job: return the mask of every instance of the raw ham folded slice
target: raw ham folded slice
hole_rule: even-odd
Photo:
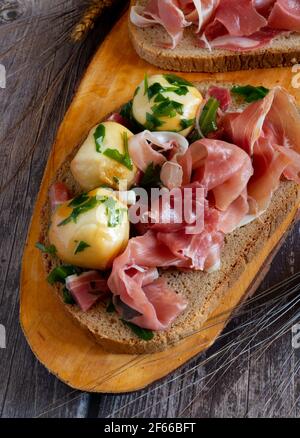
[[[163,26],[172,39],[171,43],[166,45],[166,47],[175,48],[182,38],[184,28],[192,24],[186,20],[183,12],[178,6],[177,0],[149,0],[145,8],[140,6],[134,6],[131,8],[130,17],[132,23],[139,27],[148,27],[158,23]]]
[[[88,310],[99,300],[104,297],[109,293],[109,289],[106,280],[96,271],[89,271],[79,275],[72,275],[66,278],[66,287],[70,292],[77,303],[84,312]]]
[[[214,195],[216,208],[224,212],[230,205],[234,201],[242,194],[253,172],[251,161],[248,155],[239,147],[223,141],[211,139],[202,139],[192,144],[186,154],[186,160],[192,162],[192,173],[190,177],[193,181],[197,181],[204,187]]]
[[[288,30],[291,31],[300,32],[300,4],[299,0],[277,0],[272,10],[268,19],[268,24],[271,28]]]
[[[272,41],[273,38],[282,32],[274,29],[264,28],[247,37],[239,36],[234,36],[226,34],[221,36],[217,36],[216,38],[211,41],[207,40],[204,34],[200,37],[199,42],[200,47],[204,48],[215,49],[221,49],[235,51],[242,51],[244,52],[257,49],[265,46]]]
[[[211,87],[210,87],[207,93],[208,98],[209,97],[213,97],[218,100],[220,104],[220,108],[222,111],[226,111],[228,109],[232,102],[231,94],[229,89],[223,87],[213,86]]]
[[[49,192],[49,196],[51,207],[52,211],[53,210],[59,205],[71,199],[71,197],[69,191],[67,187],[64,183],[60,182],[55,182],[51,187]]]
[[[143,277],[148,276],[148,271],[159,266],[167,267],[176,262],[176,257],[170,252],[166,246],[158,242],[155,233],[150,231],[143,236],[131,239],[124,253],[114,260],[112,271],[108,281],[109,287],[113,294],[119,296],[121,301],[140,315],[133,318],[131,321],[141,327],[153,330],[165,330],[187,306],[187,302],[185,298],[171,290],[164,279],[156,279],[152,282],[145,285]],[[143,273],[135,267],[143,267]]]
[[[167,160],[167,159],[164,153],[175,148],[177,152],[184,153],[188,148],[188,142],[184,137],[179,134],[170,132],[151,132],[147,130],[135,135],[129,139],[129,153],[134,163],[139,170],[145,172],[150,164],[162,166]]]
[[[205,221],[197,234],[189,234],[189,228],[185,222],[181,220],[177,227],[172,224],[163,224],[163,218],[167,218],[176,213],[170,213],[168,204],[161,204],[162,212],[159,216],[159,221],[142,236],[131,239],[124,253],[115,259],[108,284],[113,294],[119,297],[119,302],[125,303],[128,315],[128,307],[136,312],[129,312],[133,317],[130,321],[144,328],[155,330],[165,330],[172,322],[187,306],[186,300],[169,288],[164,280],[153,277],[153,269],[175,267],[180,269],[213,270],[220,267],[220,255],[225,235],[217,230],[219,219],[219,214],[217,210],[209,207],[208,201],[203,202],[204,197],[201,197],[200,204]],[[124,315],[124,306],[120,305],[116,308]],[[192,209],[189,220],[196,220]],[[199,183],[196,183],[187,188],[199,188]],[[197,193],[192,190],[192,197]],[[186,192],[182,192],[184,197]]]
[[[222,36],[225,34],[238,37],[245,37],[253,34],[267,25],[267,20],[261,15],[256,10],[252,0],[221,0],[216,12],[215,17],[213,22],[209,24],[205,30],[205,35],[209,40],[213,40],[218,36]]]
[[[300,162],[300,117],[294,99],[282,87],[276,87],[263,99],[251,104],[241,113],[233,113],[224,117],[223,124],[227,137],[233,142],[245,150],[252,159],[254,173],[248,184],[248,194],[256,203],[256,213],[262,213],[268,206],[274,191],[278,186],[282,173],[286,178],[299,182]]]

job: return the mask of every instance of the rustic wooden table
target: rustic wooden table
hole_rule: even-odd
[[[229,417],[282,416],[297,417],[300,413],[300,349],[292,347],[292,326],[300,317],[297,295],[288,299],[275,294],[273,300],[256,301],[230,323],[225,334],[206,354],[196,358],[169,377],[140,392],[126,395],[103,395],[83,393],[71,389],[52,376],[33,356],[20,329],[18,292],[21,257],[29,222],[47,158],[55,133],[94,50],[101,42],[118,16],[125,2],[119,1],[119,6],[103,16],[96,28],[82,44],[72,44],[69,39],[70,30],[80,17],[83,0],[0,0],[0,64],[6,68],[6,88],[0,88],[1,127],[0,134],[0,226],[1,234],[0,257],[0,327],[6,329],[6,349],[0,349],[0,412],[2,417],[178,417]],[[260,287],[262,291],[297,272],[300,264],[299,225],[293,229],[273,263],[271,271]],[[278,320],[280,314],[286,315]]]

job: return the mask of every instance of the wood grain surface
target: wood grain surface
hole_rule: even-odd
[[[78,18],[75,8],[80,2],[43,1],[5,2],[13,4],[12,13],[5,11],[4,18],[0,20],[1,62],[7,69],[7,88],[0,91],[1,119],[1,205],[0,218],[1,230],[0,269],[1,293],[0,321],[7,329],[7,348],[0,351],[0,408],[2,417],[45,416],[55,417],[106,416],[213,416],[299,416],[299,351],[291,348],[291,329],[274,341],[259,357],[252,357],[253,344],[248,345],[238,365],[214,375],[214,386],[210,383],[212,370],[218,369],[217,364],[208,361],[225,343],[224,337],[203,357],[197,358],[167,379],[154,385],[146,390],[135,394],[119,396],[90,395],[71,390],[46,372],[33,357],[22,336],[18,322],[18,285],[20,262],[28,225],[46,161],[55,132],[91,54],[104,36],[113,20],[112,12],[106,16],[85,43],[76,48],[61,36]],[[273,264],[272,270],[262,286],[262,290],[298,271],[300,256],[298,243],[299,229],[294,229]],[[234,320],[228,329],[228,338],[234,339],[236,335],[235,329],[248,322],[256,311]],[[256,76],[257,83],[267,83],[268,72],[258,72]],[[290,86],[292,75],[289,70],[285,74],[285,85]],[[270,335],[274,330],[274,326],[269,328]],[[56,91],[49,94],[49,89]]]

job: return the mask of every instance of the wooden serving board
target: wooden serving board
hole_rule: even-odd
[[[168,374],[213,343],[224,327],[230,316],[232,309],[257,287],[258,266],[263,265],[280,240],[280,235],[286,231],[296,211],[292,212],[290,217],[282,226],[279,234],[274,235],[263,249],[255,264],[250,262],[247,270],[234,288],[228,291],[226,298],[211,316],[206,326],[203,330],[179,343],[165,352],[149,355],[119,355],[107,353],[83,330],[71,319],[47,282],[41,254],[35,247],[40,235],[40,213],[48,195],[48,190],[54,175],[72,149],[82,142],[90,129],[100,121],[105,115],[129,100],[145,73],[151,74],[160,73],[159,69],[150,65],[138,58],[130,43],[127,30],[127,14],[125,14],[115,26],[96,54],[83,79],[76,95],[61,125],[47,165],[34,211],[23,258],[21,280],[21,309],[20,316],[22,328],[34,354],[53,374],[73,388],[93,392],[121,393],[140,389]],[[289,69],[264,70],[223,74],[180,74],[191,81],[214,80],[259,85],[270,87],[279,84],[286,88],[300,100],[299,92],[295,93],[291,83],[293,72]]]

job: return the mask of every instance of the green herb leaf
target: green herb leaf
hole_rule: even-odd
[[[133,170],[133,164],[129,154],[128,145],[128,137],[127,132],[124,132],[123,137],[125,154],[121,154],[117,149],[111,149],[109,148],[104,151],[103,154],[104,155],[118,162],[126,167],[130,170]]]
[[[247,86],[236,86],[231,89],[232,93],[237,94],[243,97],[246,102],[249,103],[262,99],[268,94],[270,90],[262,86],[256,87],[249,85],[245,85]]]
[[[88,194],[84,193],[80,195],[72,200],[68,205],[68,207],[72,207],[71,208],[80,206],[81,205],[86,202],[89,198]]]
[[[153,106],[151,109],[153,111],[153,115],[156,117],[167,117],[171,118],[176,116],[177,113],[182,115],[183,113],[183,104],[180,103],[175,101],[171,101],[169,98],[165,98],[162,102],[158,104]]]
[[[145,126],[147,130],[153,131],[157,128],[163,125],[163,122],[160,121],[159,118],[156,117],[150,113],[146,113],[146,122]]]
[[[166,74],[162,76],[172,85],[183,86],[192,86],[193,88],[193,84],[186,80],[176,75],[172,74]]]
[[[96,129],[94,136],[96,147],[96,151],[99,153],[103,152],[102,151],[103,143],[105,136],[106,130],[104,125],[102,124],[100,124]]]
[[[79,253],[84,251],[87,247],[88,248],[92,246],[83,241],[80,241],[77,246],[74,253],[75,255]]]
[[[47,281],[52,285],[58,282],[64,284],[67,277],[71,275],[78,274],[82,271],[78,268],[74,266],[70,265],[62,265],[53,269],[49,275],[48,274]]]
[[[189,91],[187,87],[186,86],[182,86],[174,90],[173,91],[177,94],[181,96],[182,95],[186,95],[188,92]]]
[[[96,207],[99,202],[99,201],[96,196],[95,196],[88,198],[88,200],[82,204],[74,208],[72,212],[69,217],[68,217],[64,220],[57,225],[59,226],[63,226],[73,221],[75,223],[77,222],[77,218],[82,214]]]
[[[217,111],[219,107],[220,104],[218,100],[214,98],[210,98],[206,104],[205,105],[202,111],[199,122],[201,132],[205,138],[210,132],[214,132],[218,129],[216,120],[217,118]]]
[[[65,287],[63,289],[63,300],[65,304],[71,305],[76,304],[76,302],[72,296],[69,290]]]
[[[157,83],[152,84],[148,89],[148,96],[149,100],[155,96],[156,95],[164,91],[164,87],[159,83],[155,82]]]
[[[140,89],[140,86],[138,86],[135,91],[134,93],[134,97],[137,95]]]
[[[118,204],[116,200],[114,198],[110,197],[104,202],[106,209],[106,213],[108,217],[108,226],[112,228],[116,227],[122,223],[124,213],[128,210],[124,208],[115,208]]]
[[[161,167],[158,165],[154,166],[153,162],[152,164],[149,164],[144,174],[140,183],[140,186],[146,188],[151,188],[160,187],[162,184],[160,178]]]
[[[132,119],[132,100],[127,103],[123,105],[120,111],[120,115],[125,119],[129,121]],[[137,90],[138,92],[138,89]]]
[[[184,130],[195,124],[195,120],[194,118],[192,119],[181,119],[180,123],[181,125],[182,130]]]
[[[57,251],[56,247],[53,245],[49,245],[51,246],[47,247],[41,243],[39,242],[38,241],[35,245],[35,247],[41,251],[43,253],[52,255],[56,255]]]
[[[149,341],[153,339],[154,335],[153,331],[139,327],[136,325],[130,322],[128,322],[124,320],[121,321],[126,325],[141,339],[147,341]]]
[[[106,309],[107,313],[114,313],[116,310],[112,300],[110,300],[108,304]]]

